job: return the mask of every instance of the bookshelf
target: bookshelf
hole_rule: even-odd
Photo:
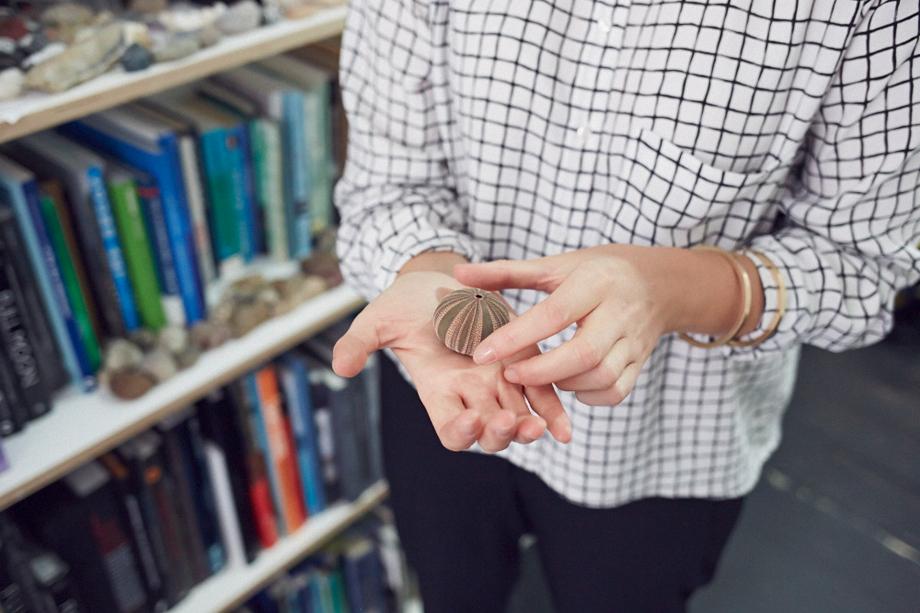
[[[344,25],[347,8],[343,5],[320,10],[310,16],[299,19],[283,21],[242,34],[225,38],[215,45],[177,61],[155,64],[145,70],[134,73],[114,72],[106,74],[58,94],[50,95],[31,93],[16,99],[0,103],[0,143],[2,143],[143,97],[148,96],[226,70],[262,59],[339,34]]]
[[[267,360],[283,352],[355,310],[362,304],[362,299],[351,289],[340,285],[306,302],[291,312],[263,323],[248,334],[202,354],[197,363],[155,387],[135,401],[119,401],[104,389],[84,395],[75,390],[66,391],[56,400],[54,411],[31,423],[21,432],[4,439],[4,451],[11,466],[0,474],[0,509],[5,508],[56,480],[73,469],[151,427],[167,416],[184,408],[209,392],[233,380]]]
[[[241,604],[278,574],[299,560],[314,552],[365,514],[385,498],[388,492],[386,484],[378,483],[369,488],[354,502],[336,505],[311,518],[296,532],[280,540],[275,545],[261,553],[251,564],[226,569],[197,586],[176,606],[168,613],[199,613],[203,611],[225,611]]]

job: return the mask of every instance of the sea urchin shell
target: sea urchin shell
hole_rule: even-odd
[[[508,307],[497,293],[479,289],[461,289],[452,292],[443,298],[435,310],[433,318],[436,335],[449,349],[462,354],[471,355],[480,342],[498,328],[508,323],[510,319]]]

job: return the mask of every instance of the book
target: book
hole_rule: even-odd
[[[50,194],[41,193],[39,202],[42,216],[55,257],[82,347],[91,368],[98,368],[101,362],[101,350],[98,330],[93,324],[89,303],[84,284],[81,283],[77,270],[78,260],[71,248],[65,228],[60,218],[61,209]]]
[[[247,262],[252,260],[256,251],[256,232],[255,209],[246,161],[248,140],[245,123],[206,99],[190,92],[155,98],[158,105],[186,118],[197,134],[202,163],[201,167],[207,194],[215,256],[222,274],[238,269],[240,261]]]
[[[82,601],[90,611],[109,611],[123,613],[139,613],[148,609],[147,596],[126,528],[122,523],[115,492],[107,471],[96,461],[86,464],[67,475],[58,483],[32,496],[24,502],[18,516],[42,542],[60,556],[70,567]]]
[[[233,398],[233,406],[237,415],[235,422],[239,429],[244,451],[248,499],[255,524],[256,531],[261,547],[268,548],[278,540],[279,529],[272,489],[269,479],[266,457],[263,453],[257,433],[257,410],[254,406],[254,393],[250,395],[251,374],[230,386],[229,391]]]
[[[164,583],[164,592],[168,603],[171,607],[188,592],[194,583],[192,565],[182,545],[182,535],[180,531],[178,511],[175,502],[175,486],[166,470],[161,451],[161,440],[155,432],[147,431],[120,446],[117,453],[128,465],[137,495],[144,523],[147,528],[154,555]]]
[[[172,325],[185,326],[185,312],[170,243],[170,236],[166,221],[159,187],[155,178],[148,174],[135,169],[133,175],[136,182],[138,195],[145,223],[151,243],[163,311],[167,321]]]
[[[0,240],[0,350],[4,353],[18,392],[19,405],[24,412],[27,419],[34,419],[51,411],[51,390],[43,378],[39,366],[42,356],[38,354],[38,348],[30,330],[26,326],[26,307],[22,285],[13,266],[13,260],[21,257],[21,253],[13,251],[11,246]],[[0,224],[4,215],[8,217],[7,223],[12,223],[12,214],[8,211],[0,211]]]
[[[247,123],[249,158],[247,168],[251,169],[252,192],[256,211],[257,241],[256,252],[267,252],[275,261],[288,259],[287,230],[284,214],[284,186],[282,158],[281,132],[278,122],[260,115],[258,105],[215,80],[203,80],[198,86],[198,93],[234,115],[241,121]]]
[[[39,210],[38,188],[33,174],[7,158],[0,157],[0,208],[11,207],[17,221],[34,277],[38,284],[52,329],[65,366],[74,384],[83,390],[91,389],[94,384],[95,369],[86,354],[65,290],[56,259]]]
[[[204,294],[198,271],[197,254],[193,230],[186,201],[176,135],[148,112],[135,105],[124,105],[65,125],[60,128],[64,133],[151,175],[157,183],[175,271],[187,325],[192,325],[205,317]]]
[[[289,418],[292,425],[300,477],[308,512],[312,515],[322,511],[326,506],[324,489],[320,472],[314,419],[310,394],[309,377],[306,360],[293,352],[281,357],[279,369],[286,399]]]
[[[141,571],[148,597],[150,608],[155,611],[166,611],[170,605],[166,593],[165,579],[157,562],[157,554],[154,547],[154,541],[149,528],[145,523],[138,494],[140,484],[131,478],[131,472],[126,462],[112,451],[99,457],[98,461],[109,473],[118,495],[123,525],[129,528],[132,546]]]
[[[41,357],[38,366],[42,379],[51,391],[60,390],[68,381],[68,375],[61,358],[42,300],[40,290],[27,257],[23,257],[26,248],[14,215],[9,207],[0,205],[0,240],[16,257],[11,258],[12,273],[19,281],[20,297],[23,304],[24,321],[35,344],[37,354]]]
[[[284,415],[276,368],[270,364],[255,372],[255,380],[259,411],[267,439],[269,455],[276,477],[280,493],[281,511],[287,531],[292,532],[302,525],[306,519],[306,509],[297,467],[297,463],[290,424]]]
[[[201,532],[201,520],[194,498],[195,492],[191,476],[194,469],[190,465],[191,460],[186,451],[183,433],[179,428],[181,421],[188,417],[188,411],[183,411],[168,418],[155,427],[161,438],[165,468],[172,479],[174,500],[179,522],[178,527],[182,540],[181,544],[190,564],[195,583],[202,581],[210,575],[210,564],[208,559],[204,537]]]
[[[382,577],[382,570],[378,554],[373,542],[367,538],[358,538],[347,545],[342,553],[342,572],[346,591],[351,609],[365,613],[385,613],[386,609],[385,589]]]
[[[288,227],[288,244],[290,257],[299,259],[308,257],[312,251],[312,223],[310,215],[307,142],[305,137],[304,116],[304,93],[283,80],[250,67],[243,67],[215,75],[214,80],[257,104],[261,114],[280,124],[282,135],[284,189],[285,199],[285,217]]]
[[[130,171],[116,163],[109,163],[108,185],[113,211],[118,233],[124,247],[124,253],[132,289],[142,323],[147,329],[158,330],[166,324],[166,317],[163,308],[154,260],[134,177]]]
[[[180,114],[173,113],[168,104],[164,106],[157,105],[155,99],[145,99],[136,103],[173,131],[178,141],[179,160],[198,258],[199,276],[201,283],[205,287],[216,279],[217,274],[207,212],[207,206],[201,174],[201,164],[196,133],[192,124]]]
[[[319,366],[310,369],[311,397],[313,407],[314,423],[316,427],[317,445],[325,496],[327,504],[334,502],[340,499],[342,495],[341,473],[338,460],[338,451],[333,426],[333,420],[331,403],[330,399],[331,393],[325,382],[325,373]]]
[[[347,380],[336,375],[330,370],[324,371],[326,385],[330,392],[329,399],[333,433],[337,452],[336,457],[340,473],[341,491],[344,498],[348,500],[355,500],[373,482],[370,476],[370,464],[368,456],[368,434],[364,412],[364,400],[363,387],[360,381]]]
[[[245,562],[254,560],[261,547],[254,510],[250,502],[250,491],[251,487],[244,427],[240,422],[240,410],[236,405],[236,400],[230,389],[220,388],[205,396],[197,405],[198,414],[205,442],[218,448],[226,465],[230,496],[229,500],[232,505],[241,538]],[[223,495],[215,486],[218,507],[227,502],[222,502]],[[232,563],[234,556],[228,544],[228,563]]]
[[[5,436],[21,431],[28,421],[28,414],[19,396],[18,386],[11,365],[5,352],[0,352],[0,435]]]
[[[94,274],[89,278],[96,302],[101,311],[109,334],[119,337],[138,328],[140,324],[129,281],[121,245],[115,227],[104,179],[105,163],[99,156],[70,140],[52,132],[44,132],[28,136],[16,142],[13,149],[20,158],[45,176],[60,177],[74,214],[70,217],[76,222],[82,252]]]
[[[335,162],[333,158],[333,145],[331,107],[332,85],[334,74],[292,55],[281,54],[262,60],[256,66],[301,88],[304,95],[304,137],[306,141],[307,169],[310,215],[313,234],[320,233],[333,224],[333,183],[335,175]]]

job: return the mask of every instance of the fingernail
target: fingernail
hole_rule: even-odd
[[[505,370],[504,375],[506,380],[512,383],[519,383],[520,380],[518,372],[514,368],[509,368]]]
[[[495,351],[490,347],[481,345],[474,351],[473,358],[474,362],[480,365],[486,365],[495,361]]]

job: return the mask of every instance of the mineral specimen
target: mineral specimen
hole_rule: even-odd
[[[81,42],[77,43],[33,68],[26,74],[26,85],[31,88],[47,92],[60,92],[105,72],[120,58],[126,48],[123,24],[115,22],[107,25],[97,30],[92,36]]]

